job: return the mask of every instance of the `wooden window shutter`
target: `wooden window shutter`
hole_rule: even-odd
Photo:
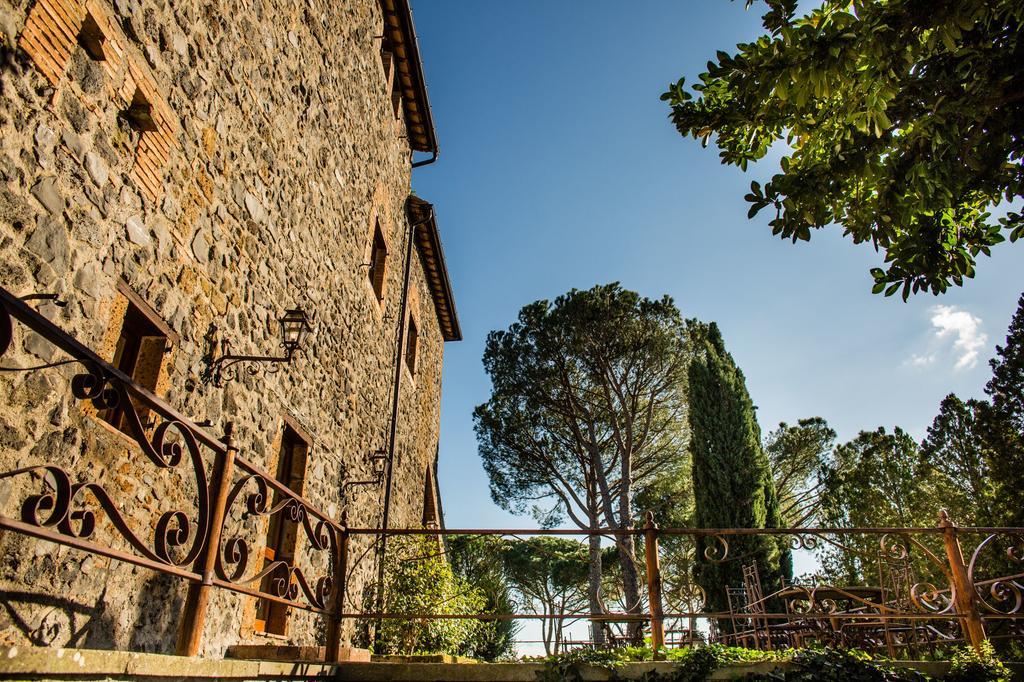
[[[139,342],[138,355],[132,377],[137,384],[155,392],[164,353],[166,348],[167,340],[165,336],[141,336]],[[136,409],[141,422],[145,425],[148,419],[149,410],[138,404]]]
[[[373,286],[375,291],[377,292],[378,298],[382,298],[383,294],[383,288],[386,265],[386,252],[381,247],[375,250],[374,266],[374,277]]]

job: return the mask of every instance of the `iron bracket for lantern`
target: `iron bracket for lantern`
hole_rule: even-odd
[[[387,456],[386,452],[382,450],[377,450],[369,457],[374,478],[360,481],[350,481],[345,483],[343,487],[346,489],[352,487],[376,485],[380,485],[383,481],[386,466]]]
[[[279,320],[281,328],[281,340],[280,347],[284,350],[283,355],[270,355],[264,356],[231,354],[228,342],[223,343],[224,354],[210,362],[209,374],[215,386],[222,387],[224,382],[237,378],[238,363],[263,363],[244,367],[249,375],[255,375],[261,367],[269,363],[273,368],[264,368],[264,373],[276,373],[283,364],[289,364],[296,352],[300,350],[305,338],[312,329],[306,314],[301,308],[287,309]]]

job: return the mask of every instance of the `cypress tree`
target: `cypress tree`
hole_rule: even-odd
[[[715,323],[705,324],[694,321],[689,324],[694,354],[689,370],[690,410],[693,485],[695,501],[695,526],[702,528],[755,528],[778,527],[780,523],[779,505],[767,457],[762,449],[760,431],[743,374],[725,348],[721,333]],[[726,586],[742,586],[742,566],[756,560],[764,595],[778,590],[783,576],[790,577],[792,568],[788,549],[779,538],[768,536],[733,536],[728,538],[728,553],[726,562],[716,563],[705,558],[705,550],[714,553],[721,549],[714,538],[698,538],[694,579],[706,592],[708,611],[727,611]]]
[[[1005,345],[996,347],[996,357],[989,361],[994,374],[984,389],[991,401],[986,427],[988,442],[992,452],[991,475],[997,488],[997,502],[1002,523],[1017,526],[1024,524],[1024,508],[1019,501],[1019,496],[1024,487],[1024,469],[1021,465],[1024,460],[1024,295],[1022,295],[1009,327]]]

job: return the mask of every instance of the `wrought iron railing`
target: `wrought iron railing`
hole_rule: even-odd
[[[142,386],[11,293],[0,288],[0,357],[8,355],[14,337],[14,319],[54,345],[69,358],[37,367],[4,367],[8,371],[40,370],[70,365],[81,369],[70,378],[70,392],[77,400],[90,402],[98,411],[119,407],[130,435],[147,461],[159,470],[183,472],[197,491],[193,510],[171,509],[159,513],[148,534],[128,521],[123,505],[132,501],[119,499],[102,481],[82,480],[60,466],[49,463],[30,464],[0,474],[22,497],[18,518],[0,515],[0,529],[12,531],[190,580],[177,649],[180,654],[196,655],[213,586],[320,614],[328,619],[327,657],[337,657],[341,605],[338,596],[343,592],[346,539],[343,525],[240,454],[234,444],[232,423],[227,423],[223,438],[217,437]],[[304,564],[321,566],[315,575],[307,575],[297,560],[254,561],[253,536],[230,531],[231,520],[240,517],[267,517],[280,515],[302,529],[304,553],[323,557]],[[102,516],[111,532],[97,532]],[[139,415],[144,410],[150,417],[145,425]]]
[[[187,656],[198,654],[212,588],[224,589],[319,614],[326,619],[327,660],[337,660],[342,624],[345,620],[428,619],[580,619],[598,623],[644,623],[656,648],[665,644],[665,623],[689,621],[689,641],[693,642],[693,621],[742,624],[742,628],[726,626],[722,638],[759,647],[811,638],[845,637],[843,630],[882,631],[889,649],[917,623],[927,623],[942,641],[982,642],[988,629],[1017,638],[1024,620],[1024,528],[959,528],[944,514],[938,526],[919,528],[849,528],[718,529],[658,528],[651,517],[644,528],[576,530],[538,529],[401,529],[349,528],[248,460],[235,446],[231,422],[220,439],[143,387],[11,293],[0,288],[0,357],[9,359],[15,320],[55,345],[68,359],[35,367],[0,367],[14,371],[45,370],[67,364],[80,369],[69,377],[71,395],[100,409],[120,408],[129,433],[145,460],[162,472],[181,472],[195,484],[195,508],[160,511],[144,531],[131,523],[120,500],[99,480],[90,481],[51,462],[30,463],[0,474],[21,496],[16,517],[0,515],[0,528],[173,575],[190,582],[176,651]],[[645,589],[638,602],[593,613],[581,608],[569,613],[403,613],[359,609],[364,602],[348,590],[349,579],[364,561],[377,559],[370,550],[353,559],[348,556],[353,539],[421,535],[444,537],[459,535],[520,537],[535,535],[621,538],[628,534],[642,541],[645,558],[637,564]],[[659,545],[685,538],[690,544],[691,560],[699,544],[703,562],[745,561],[743,553],[730,550],[737,538],[768,535],[786,539],[792,549],[815,550],[826,546],[869,562],[879,559],[921,562],[923,579],[907,583],[900,595],[818,580],[762,594],[729,611],[708,611],[704,590],[691,579],[689,570],[661,571],[660,562],[679,563]],[[236,528],[239,519],[264,518],[279,515],[302,529],[304,558],[255,561],[261,540]],[[960,543],[968,542],[971,550],[965,558]],[[993,566],[1008,569],[987,575]],[[990,559],[998,545],[998,562]]]
[[[706,641],[708,636],[726,643],[767,649],[802,645],[812,641],[880,650],[893,657],[965,642],[977,645],[989,637],[1024,639],[1024,527],[957,527],[943,510],[935,527],[899,528],[843,528],[720,529],[658,528],[649,514],[646,527],[623,529],[396,529],[385,531],[389,536],[495,536],[517,540],[530,536],[587,537],[597,535],[613,543],[627,533],[642,541],[642,555],[637,561],[644,590],[636,604],[625,604],[618,595],[620,610],[605,608],[593,614],[585,606],[563,613],[524,611],[504,613],[397,612],[344,612],[343,618],[378,620],[392,619],[426,621],[433,619],[588,621],[595,624],[643,622],[653,647]],[[672,559],[661,546],[662,540],[687,541],[691,568],[698,546],[703,546],[702,561],[718,564],[751,562],[751,555],[735,552],[731,547],[743,538],[773,536],[795,550],[830,549],[841,555],[857,558],[870,576],[852,584],[812,575],[765,591],[758,584],[755,597],[727,610],[709,609],[706,591],[694,581],[691,571],[662,571],[660,563]],[[889,577],[875,573],[879,562],[904,567]],[[370,528],[347,528],[351,536],[379,536],[382,530]],[[751,596],[750,584],[735,587]],[[706,626],[699,634],[694,627],[698,619]],[[971,552],[965,557],[961,546],[968,542]],[[666,629],[681,636],[666,640]],[[605,643],[629,640],[611,637]],[[581,558],[587,543],[581,542]]]

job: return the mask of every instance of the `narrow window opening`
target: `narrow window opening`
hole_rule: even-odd
[[[382,301],[384,296],[384,288],[386,269],[387,253],[387,248],[380,225],[378,220],[375,225],[373,240],[371,250],[371,256],[369,272],[369,279],[371,286],[378,301]]]
[[[125,313],[112,364],[133,379],[135,383],[151,391],[155,391],[161,366],[168,341],[166,333],[138,306],[130,301]],[[102,411],[99,416],[116,428],[130,435],[135,435],[131,429],[126,405],[119,405]],[[143,426],[147,425],[149,411],[137,403],[136,411]]]
[[[91,14],[86,14],[82,27],[78,35],[78,43],[85,51],[90,58],[95,61],[106,61],[104,46],[106,38],[95,19]]]
[[[402,91],[401,86],[401,79],[398,68],[397,61],[390,47],[390,42],[385,39],[384,45],[381,51],[381,60],[384,71],[386,91],[390,94],[393,112],[395,117],[398,118],[401,110]]]
[[[399,118],[401,111],[402,96],[401,83],[401,78],[396,67],[392,86],[391,95],[393,111],[395,118]]]
[[[380,56],[386,83],[390,86],[392,63],[393,65],[393,55],[390,48],[390,42],[385,36],[382,41]]]
[[[433,474],[430,466],[427,466],[424,480],[423,507],[422,525],[426,528],[435,529],[440,527],[440,516],[438,507]]]
[[[142,92],[140,89],[136,88],[132,101],[128,108],[122,111],[122,117],[126,119],[132,128],[140,132],[149,131],[153,132],[158,130],[158,126],[153,118],[153,108],[151,103]]]
[[[415,376],[417,355],[418,336],[418,332],[415,320],[410,314],[409,321],[407,339],[405,353],[405,360],[407,368],[411,375]]]
[[[264,551],[263,571],[269,568],[276,562],[282,562],[263,578],[260,589],[263,593],[277,594],[279,581],[291,578],[287,568],[294,566],[299,528],[297,522],[291,520],[288,510],[285,509],[271,516]],[[302,495],[309,444],[290,426],[286,425],[282,437],[276,477],[281,484],[297,494]],[[257,607],[255,629],[259,632],[281,635],[287,635],[288,605],[260,598]],[[276,489],[273,494],[272,509],[285,502],[287,496]]]

